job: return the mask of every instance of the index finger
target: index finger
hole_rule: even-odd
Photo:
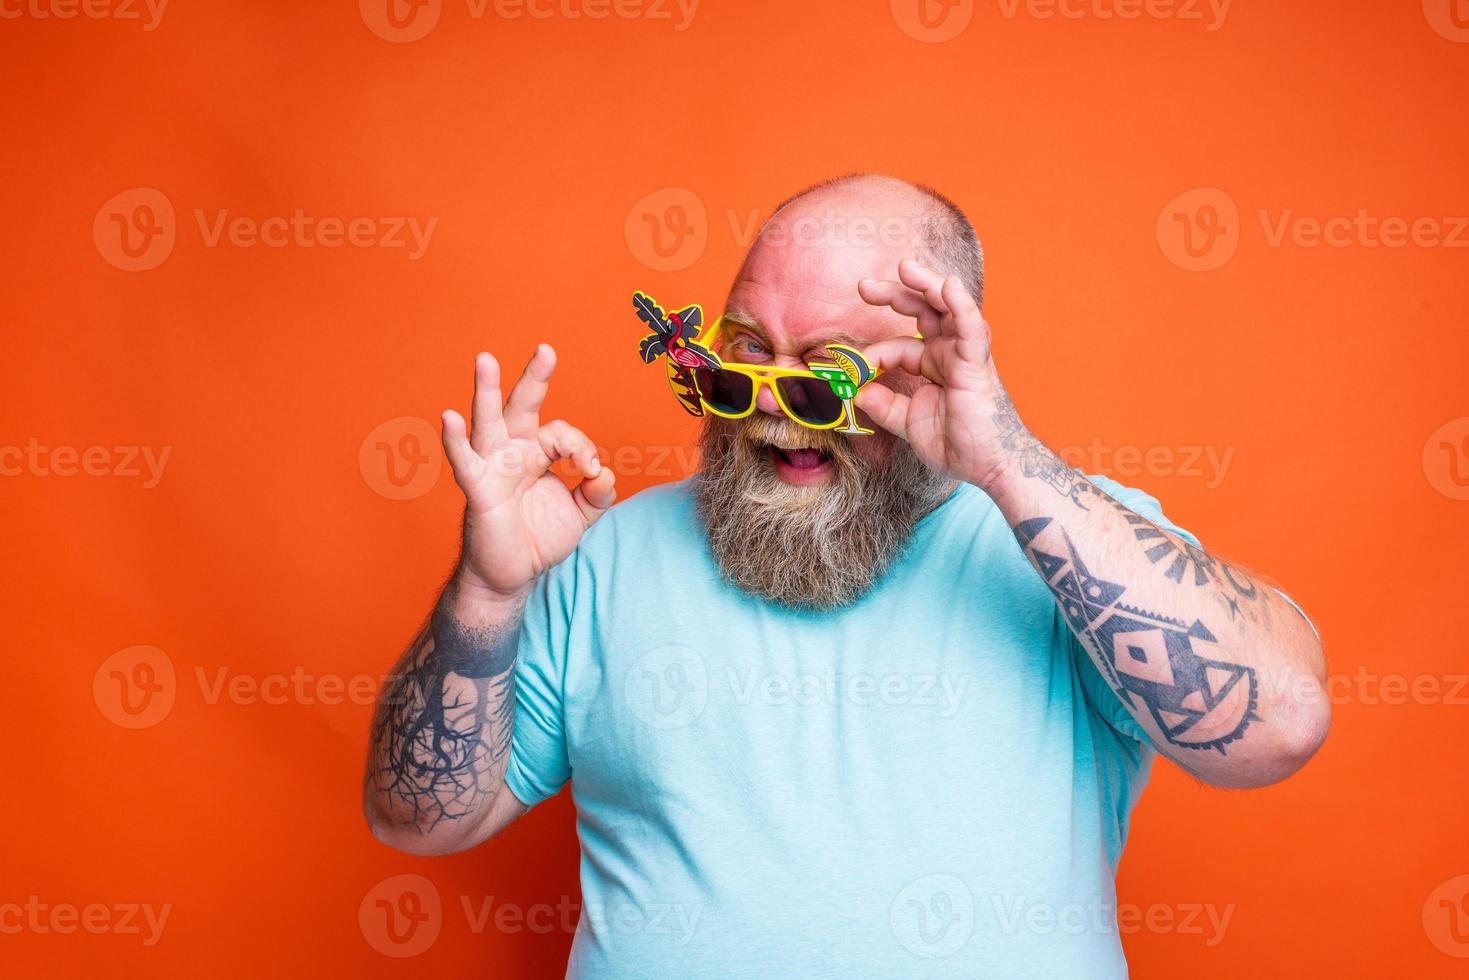
[[[482,352],[476,356],[475,369],[475,385],[471,413],[472,424],[469,441],[474,451],[482,455],[491,447],[505,439],[506,429],[502,414],[499,364],[492,355]]]
[[[925,348],[924,340],[914,337],[896,337],[874,343],[862,350],[863,358],[877,370],[900,369],[914,375],[920,375],[922,371],[922,359]]]
[[[859,295],[867,304],[875,306],[888,306],[901,315],[913,317],[918,321],[919,331],[924,336],[939,336],[942,332],[942,314],[930,304],[924,295],[899,282],[892,280],[862,279],[859,283]]]

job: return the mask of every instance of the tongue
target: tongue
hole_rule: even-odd
[[[817,450],[810,449],[783,450],[783,454],[790,465],[796,468],[813,468],[819,466],[824,461],[824,454]]]

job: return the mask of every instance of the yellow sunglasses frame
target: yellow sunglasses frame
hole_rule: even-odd
[[[694,370],[727,370],[753,378],[753,388],[750,406],[742,412],[735,414],[726,413],[716,408],[699,392],[700,401],[706,412],[723,418],[735,420],[749,417],[757,408],[758,396],[762,387],[769,387],[782,411],[789,419],[804,427],[819,430],[837,429],[847,418],[846,399],[838,419],[828,424],[813,424],[798,417],[787,402],[776,382],[780,378],[797,377],[819,381],[824,384],[829,383],[809,369],[776,367],[728,361],[721,359],[720,369],[703,368]],[[815,362],[824,365],[830,363],[831,368],[840,369],[834,362]]]
[[[869,365],[856,349],[840,344],[826,345],[834,359],[808,362],[803,368],[787,368],[723,360],[710,342],[721,339],[728,319],[722,315],[691,339],[680,340],[682,319],[673,317],[679,330],[670,330],[670,320],[649,293],[640,290],[634,293],[633,304],[645,326],[654,330],[642,338],[640,354],[646,364],[663,355],[668,383],[680,405],[689,413],[698,416],[706,413],[732,420],[747,418],[756,411],[761,386],[769,386],[782,414],[800,426],[818,431],[840,430],[843,434],[872,435],[874,430],[864,428],[857,423],[854,403],[856,391],[884,372]],[[841,414],[831,423],[817,424],[802,420],[790,406],[777,382],[785,378],[796,377],[819,381],[829,386],[841,379],[816,373],[816,369],[828,370],[850,379],[857,363],[868,377],[854,384],[852,397],[843,397],[832,390],[842,403]],[[722,369],[745,375],[753,381],[750,405],[740,413],[723,412],[711,405],[700,390],[693,371]],[[698,304],[678,312],[691,324],[702,315],[702,308]],[[842,357],[854,361],[854,366],[840,363]]]
[[[793,377],[807,378],[829,384],[828,380],[815,373],[811,365],[842,371],[841,366],[834,361],[821,360],[807,363],[806,368],[788,368],[729,361],[719,355],[720,368],[751,377],[753,384],[752,396],[749,407],[741,413],[731,414],[715,409],[694,386],[704,411],[719,417],[734,420],[748,418],[756,410],[761,387],[768,387],[785,416],[802,427],[820,431],[835,429],[849,422],[846,431],[853,434],[873,434],[871,430],[859,426],[849,410],[852,406],[851,399],[842,399],[842,410],[837,419],[828,424],[814,424],[799,418],[787,402],[776,381],[782,378]],[[697,338],[701,343],[718,339],[722,334],[726,319],[722,316]],[[883,372],[879,369],[873,369],[872,380]],[[714,350],[712,344],[708,344],[710,351]]]

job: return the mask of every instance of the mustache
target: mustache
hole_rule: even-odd
[[[829,430],[819,430],[807,428],[782,417],[761,414],[746,417],[737,428],[735,438],[753,448],[761,448],[772,445],[785,450],[808,449],[823,451],[834,457],[843,456],[851,451],[844,437],[835,435]]]

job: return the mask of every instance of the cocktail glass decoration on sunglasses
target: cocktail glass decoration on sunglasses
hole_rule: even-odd
[[[784,414],[802,426],[854,435],[873,434],[856,423],[853,402],[858,391],[879,373],[853,347],[836,344],[825,345],[833,360],[810,362],[802,369],[722,361],[707,343],[719,335],[721,320],[701,334],[702,307],[695,305],[667,315],[649,295],[637,291],[632,300],[639,317],[653,331],[642,339],[639,352],[645,364],[664,354],[669,384],[683,409],[698,417],[708,413],[735,420],[753,414],[761,387],[769,387]]]

